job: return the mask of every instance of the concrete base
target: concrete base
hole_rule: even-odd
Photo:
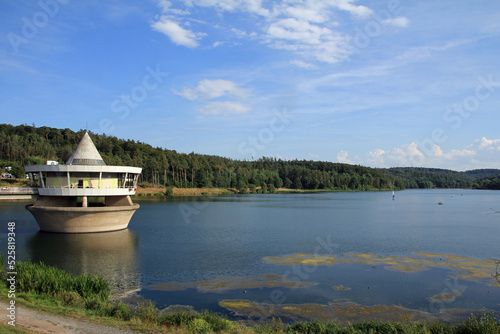
[[[32,213],[36,220],[39,226],[41,231],[61,233],[80,233],[103,232],[121,230],[127,228],[131,218],[135,211],[140,207],[138,204],[124,206],[96,207],[56,207],[27,205],[26,209]]]

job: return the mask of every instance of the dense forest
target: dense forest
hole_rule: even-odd
[[[447,170],[420,168],[400,168],[378,169],[348,164],[299,160],[285,160],[263,157],[254,161],[242,161],[216,156],[191,153],[187,154],[153,146],[149,144],[88,132],[107,165],[121,165],[143,167],[141,182],[157,185],[189,188],[198,187],[217,187],[255,190],[260,186],[265,191],[274,192],[276,188],[350,190],[403,189],[410,188],[468,188],[474,186],[481,187],[498,181],[494,176],[500,176],[500,170],[484,170],[465,172],[458,172]],[[24,165],[45,164],[46,160],[54,160],[64,164],[70,156],[84,134],[84,129],[77,132],[67,129],[60,129],[25,125],[15,126],[0,123],[0,167],[11,166],[11,173],[17,177],[24,177]]]

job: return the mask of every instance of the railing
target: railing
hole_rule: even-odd
[[[135,188],[39,188],[38,191],[40,196],[112,196],[135,195]]]
[[[0,195],[38,195],[38,188],[34,187],[0,187]]]

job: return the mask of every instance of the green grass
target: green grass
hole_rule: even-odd
[[[16,281],[16,286],[19,291],[38,294],[44,294],[58,296],[68,297],[72,294],[77,294],[84,300],[93,298],[97,298],[104,301],[109,299],[110,291],[108,283],[101,276],[81,275],[75,276],[63,270],[42,263],[22,262],[17,262],[16,267],[17,274]],[[72,298],[78,298],[76,295]]]
[[[9,324],[0,323],[0,333],[5,334],[21,334],[32,333],[27,330],[17,326],[7,325]]]
[[[151,301],[147,301],[134,308],[119,301],[111,301],[109,286],[102,277],[86,275],[74,276],[62,270],[40,263],[18,262],[16,266],[17,273],[16,290],[16,303],[36,308],[42,308],[53,313],[68,315],[78,318],[89,318],[98,323],[145,332],[163,332],[207,334],[212,333],[285,334],[366,334],[496,334],[500,333],[500,321],[497,314],[485,311],[480,315],[473,315],[465,321],[457,324],[409,322],[382,322],[376,321],[341,324],[334,322],[327,323],[312,321],[284,325],[279,317],[255,327],[248,327],[228,320],[216,314],[205,312],[189,312],[167,313],[160,312]],[[27,331],[7,325],[0,324],[0,333],[26,333]],[[1,277],[4,284],[0,284],[0,294],[4,299],[8,290],[5,277]],[[0,261],[4,262],[0,255]]]

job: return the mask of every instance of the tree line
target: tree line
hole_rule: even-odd
[[[140,182],[166,187],[171,186],[183,188],[219,187],[223,188],[252,189],[260,188],[272,192],[278,188],[287,188],[311,190],[323,189],[336,190],[366,190],[420,188],[462,188],[471,187],[475,180],[475,176],[453,171],[409,168],[380,169],[339,163],[299,160],[288,160],[266,157],[251,161],[243,161],[212,155],[178,153],[174,150],[157,147],[138,141],[121,139],[103,134],[89,133],[96,147],[107,165],[119,165],[143,167]],[[64,164],[77,146],[85,131],[75,132],[69,129],[62,129],[24,125],[14,126],[7,124],[0,124],[0,166],[11,166],[13,174],[18,177],[24,177],[24,165],[45,164],[46,160],[54,160]]]

